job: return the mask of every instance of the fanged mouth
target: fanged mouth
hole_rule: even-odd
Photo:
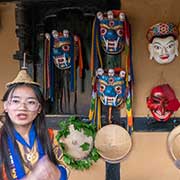
[[[71,67],[70,61],[71,61],[70,57],[66,58],[68,57],[62,56],[55,56],[54,58],[54,62],[57,67],[61,69],[67,69]]]
[[[119,43],[119,37],[115,40],[107,40],[104,38],[103,37],[104,43],[104,47],[106,51],[114,52],[118,51],[119,53],[122,49],[122,47],[119,51],[118,47]]]
[[[117,96],[115,97],[104,96],[100,96],[100,98],[104,105],[115,106],[116,107],[122,104],[123,102],[123,98],[117,98]]]

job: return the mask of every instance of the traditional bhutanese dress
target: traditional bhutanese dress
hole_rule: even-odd
[[[21,135],[15,130],[14,131],[14,135],[16,139],[16,141],[20,150],[23,161],[23,165],[21,162],[20,157],[18,153],[16,148],[14,146],[12,141],[10,137],[8,137],[8,142],[10,158],[10,162],[9,162],[11,170],[11,173],[14,180],[17,180],[22,178],[28,174],[31,173],[32,167],[36,164],[38,160],[44,156],[45,154],[43,150],[42,146],[37,136],[34,125],[32,125],[32,126],[29,133],[29,144],[25,141]],[[57,142],[54,137],[53,140],[53,146],[56,158],[59,161],[61,157],[61,153],[60,150],[57,145]],[[66,168],[62,165],[59,165],[57,166],[61,173],[61,177],[60,180],[67,180],[67,172]],[[52,130],[50,134],[50,135],[52,139]]]

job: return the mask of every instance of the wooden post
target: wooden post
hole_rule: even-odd
[[[120,180],[120,163],[113,164],[106,162],[106,180]]]
[[[120,163],[111,164],[111,163],[106,162],[106,180],[120,180]],[[120,125],[121,117],[120,111],[117,108],[113,107],[109,107],[109,110],[104,111],[105,115],[108,111],[109,112],[107,118],[108,116],[108,120],[111,119],[111,123]],[[105,66],[108,70],[110,68],[121,67],[121,56],[118,56],[106,55],[105,62]],[[117,120],[115,123],[115,119]],[[110,115],[111,117],[111,118],[109,117]]]

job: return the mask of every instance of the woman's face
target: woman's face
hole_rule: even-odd
[[[17,87],[14,91],[9,94],[7,101],[4,102],[4,108],[5,112],[7,112],[15,128],[20,126],[24,126],[31,125],[34,120],[38,114],[41,110],[41,106],[37,99],[37,98],[32,88],[31,88],[27,86],[19,86],[21,87]]]

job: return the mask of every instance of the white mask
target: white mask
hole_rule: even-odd
[[[175,37],[171,36],[169,36],[165,38],[155,37],[152,42],[152,43],[149,44],[148,47],[150,54],[150,58],[152,61],[153,57],[157,63],[158,62],[160,64],[166,64],[172,62],[174,60],[175,56],[178,56],[178,41],[173,38]]]

